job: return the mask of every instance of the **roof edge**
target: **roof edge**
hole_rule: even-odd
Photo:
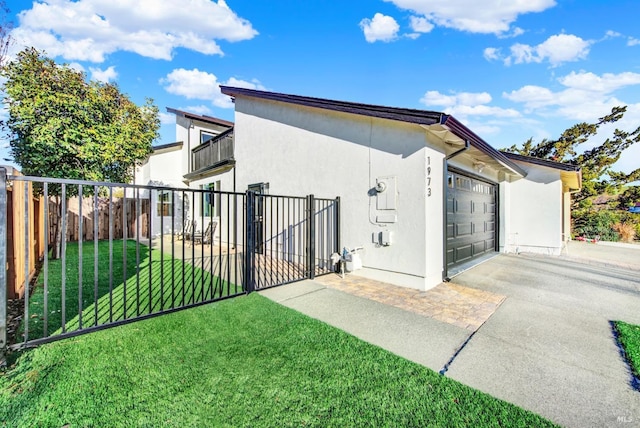
[[[440,112],[365,104],[294,95],[221,85],[220,88],[222,93],[231,97],[244,96],[312,107],[360,115],[394,120],[422,125],[429,125],[440,124],[446,126],[455,134],[464,139],[469,141],[471,145],[494,159],[512,174],[524,177],[528,174],[503,154],[491,146],[452,116]]]
[[[494,148],[459,121],[452,116],[447,115],[444,121],[443,125],[448,127],[452,132],[469,141],[472,146],[494,159],[504,167],[509,170],[514,174],[523,177],[527,177],[527,172],[513,162],[503,153]]]
[[[176,147],[181,147],[183,144],[182,140],[177,142],[170,143],[154,146],[152,146],[152,151],[154,152],[160,150],[168,149]]]
[[[210,116],[196,114],[168,107],[166,107],[166,111],[173,114],[177,116],[183,117],[200,121],[207,123],[214,124],[227,127],[234,127],[234,122],[227,121],[225,120]]]
[[[250,97],[293,104],[366,116],[375,117],[412,123],[429,125],[433,124],[440,123],[443,114],[439,112],[423,110],[383,106],[368,104],[334,100],[312,97],[295,95],[273,92],[226,86],[221,85],[220,88],[223,94],[233,97],[241,96]]]
[[[509,158],[515,160],[529,163],[570,172],[577,172],[581,170],[580,166],[539,158],[514,153],[506,152],[501,152]]]

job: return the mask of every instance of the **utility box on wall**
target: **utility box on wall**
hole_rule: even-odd
[[[373,240],[373,243],[380,246],[390,246],[392,243],[392,237],[393,233],[391,231],[385,230],[384,231],[378,232],[374,232],[372,236]]]
[[[397,223],[397,184],[395,176],[389,176],[387,177],[380,177],[376,179],[376,184],[375,188],[376,196],[376,223]]]
[[[376,210],[397,210],[397,191],[396,176],[390,176],[388,177],[380,177],[376,179]]]

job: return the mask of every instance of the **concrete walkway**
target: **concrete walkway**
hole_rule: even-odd
[[[501,255],[457,276],[454,289],[465,295],[467,290],[475,290],[485,296],[505,296],[479,327],[457,325],[454,319],[438,319],[432,314],[410,309],[431,303],[424,293],[414,292],[405,306],[393,292],[395,302],[378,298],[384,293],[377,284],[366,294],[362,287],[349,290],[343,283],[341,291],[327,282],[326,277],[262,291],[263,295],[413,361],[424,365],[471,386],[540,414],[564,426],[640,426],[640,391],[633,390],[631,373],[621,357],[609,321],[621,320],[640,325],[640,278],[637,271],[615,267],[612,263],[596,265],[597,259],[579,262],[574,259],[536,256],[513,256]],[[630,257],[629,264],[640,263],[640,251],[637,259]],[[606,254],[608,246],[598,246]],[[447,306],[446,298],[437,304]],[[621,259],[613,254],[611,262]]]
[[[601,241],[596,243],[592,243],[577,241],[569,241],[561,257],[568,260],[578,261],[596,266],[611,267],[616,267],[640,271],[640,244]]]

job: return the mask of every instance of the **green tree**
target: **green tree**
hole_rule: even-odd
[[[640,203],[640,186],[628,186],[620,195],[617,200],[619,210],[620,209],[625,210],[633,206],[637,203]]]
[[[98,181],[127,182],[131,180],[135,165],[140,164],[150,153],[153,140],[157,138],[160,124],[157,108],[149,98],[143,106],[137,106],[113,84],[87,81],[85,74],[64,65],[59,65],[34,48],[27,48],[18,54],[15,60],[7,63],[0,73],[6,79],[3,85],[4,101],[8,109],[9,117],[5,124],[9,132],[10,150],[15,161],[26,175]],[[75,186],[70,186],[68,196],[73,193]],[[54,195],[57,188],[52,187],[50,191]]]
[[[640,140],[640,126],[631,132],[615,129],[611,137],[606,138],[604,142],[588,150],[580,150],[581,146],[589,141],[593,141],[600,127],[605,124],[615,123],[621,119],[626,111],[626,107],[614,107],[610,113],[593,123],[579,123],[565,130],[557,140],[549,140],[545,139],[536,144],[531,138],[521,146],[514,145],[504,151],[576,165],[582,167],[583,189],[573,196],[574,207],[586,207],[587,198],[609,191],[618,191],[626,184],[640,179],[640,168],[628,173],[613,170],[612,166],[618,161],[623,151]]]
[[[150,152],[152,143],[158,136],[159,123],[158,110],[151,99],[147,99],[146,104],[140,107],[135,104],[112,83],[87,82],[85,74],[64,65],[59,65],[33,48],[28,48],[18,54],[15,60],[6,64],[1,73],[6,79],[3,88],[9,115],[6,125],[9,131],[11,153],[25,174],[40,176],[118,182],[128,182],[132,177],[133,167],[143,161]]]

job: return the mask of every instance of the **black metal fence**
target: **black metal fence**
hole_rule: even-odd
[[[249,234],[249,245],[253,250],[251,283],[257,290],[313,277],[334,271],[329,257],[339,249],[338,238],[339,199],[317,199],[312,195],[305,197],[297,197],[257,194],[250,192],[248,198],[247,211],[253,220]]]
[[[49,230],[51,218],[59,222],[56,234],[43,233],[45,253],[37,277],[30,278],[27,270],[19,314],[7,314],[6,271],[0,268],[0,346],[12,349],[31,346],[241,295],[252,291],[309,278],[332,271],[330,255],[338,250],[339,199],[316,199],[312,196],[300,197],[262,195],[251,192],[242,193],[17,176],[9,176],[0,168],[0,242],[7,242],[7,189],[17,182],[29,182],[45,201],[57,196],[60,204],[44,204],[44,230]],[[28,267],[30,258],[38,257],[31,251],[28,216],[29,206],[25,204],[25,236],[13,238],[25,239],[24,252],[13,257],[24,257]],[[111,215],[115,198],[124,198],[123,207],[135,207],[135,215]],[[69,241],[67,230],[71,211],[77,216],[73,224],[79,237],[92,236],[90,240]],[[119,225],[125,235],[120,239],[114,237],[117,221],[135,223]],[[107,227],[108,239],[101,239],[97,229]],[[0,251],[0,265],[6,265],[6,251]],[[86,227],[94,228],[93,233],[84,233]],[[104,216],[104,203],[109,214]],[[99,217],[99,204],[103,209]]]

